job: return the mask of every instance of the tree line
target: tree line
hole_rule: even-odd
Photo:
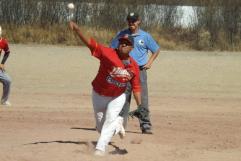
[[[192,43],[191,48],[204,49],[223,48],[223,50],[230,49],[241,50],[241,6],[239,0],[233,0],[229,1],[221,0],[204,0],[206,1],[198,0],[177,0],[173,4],[166,0],[131,0],[120,1],[110,0],[103,0],[99,1],[95,0],[89,0],[85,1],[73,0],[75,5],[74,16],[74,20],[81,25],[109,30],[118,31],[126,26],[125,19],[128,12],[134,11],[139,13],[142,18],[142,27],[148,31],[158,30],[161,37],[163,33],[167,33],[174,37],[179,36],[181,41],[186,41]],[[70,0],[4,0],[0,0],[0,19],[1,25],[9,26],[12,29],[20,26],[29,25],[34,25],[47,30],[50,26],[66,25],[70,14],[67,5],[70,1]],[[180,22],[182,15],[182,13],[179,6],[186,4],[197,4],[193,6],[194,14],[191,18],[192,22],[187,28],[183,29]]]

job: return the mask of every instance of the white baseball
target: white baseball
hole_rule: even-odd
[[[69,9],[74,9],[74,4],[73,3],[69,3],[68,6]]]

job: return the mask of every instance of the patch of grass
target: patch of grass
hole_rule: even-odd
[[[18,26],[7,28],[8,27],[3,26],[4,30],[6,28],[4,31],[3,36],[7,38],[9,42],[16,43],[28,43],[47,44],[58,44],[73,45],[77,45],[81,44],[77,36],[73,34],[73,31],[69,29],[67,25],[57,25],[45,27],[40,27],[37,25],[25,25],[23,26]],[[115,32],[107,30],[98,28],[91,28],[83,26],[81,26],[81,28],[82,32],[86,34],[85,35],[89,37],[93,37],[98,41],[105,44],[109,43],[112,38]]]
[[[230,45],[224,32],[220,32],[218,36],[218,41],[212,47],[210,44],[210,33],[204,30],[196,31],[189,29],[176,28],[174,29],[163,29],[159,27],[153,27],[153,28],[148,30],[148,31],[160,45],[163,50],[191,50],[195,49],[202,50],[226,50],[241,51],[241,42],[238,36],[235,45]],[[7,38],[11,43],[23,43],[52,44],[75,45],[83,45],[77,36],[69,29],[67,25],[59,25],[46,25],[41,27],[41,25],[33,25],[15,26],[3,25],[3,36]],[[95,38],[98,42],[103,44],[108,45],[117,32],[113,30],[102,28],[93,27],[85,26],[80,26],[81,30],[87,37],[91,37]]]

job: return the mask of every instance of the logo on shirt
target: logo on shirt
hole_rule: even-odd
[[[113,76],[112,78],[109,74],[106,78],[107,82],[111,84],[113,84],[118,87],[125,87],[127,83],[126,82],[124,83],[118,81],[114,79],[113,80]]]
[[[113,84],[114,84],[119,87],[125,87],[127,82],[131,80],[133,76],[133,73],[126,69],[124,69],[120,67],[113,67],[112,71],[109,72],[109,77],[108,75],[106,79],[108,83]]]
[[[139,40],[138,43],[139,45],[143,46],[144,44],[144,40]]]
[[[110,72],[109,73],[111,77],[121,79],[119,80],[125,81],[129,81],[132,77],[133,76],[132,73],[127,70],[120,67],[113,67],[112,71]]]

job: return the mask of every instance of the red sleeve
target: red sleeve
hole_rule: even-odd
[[[3,49],[5,53],[9,53],[10,52],[9,49],[8,43],[6,39],[4,39],[2,40],[3,46],[3,48],[1,49]]]
[[[134,65],[134,76],[131,81],[132,88],[133,92],[141,92],[141,88],[140,77],[139,68],[137,64],[135,62]]]
[[[101,45],[100,45],[92,38],[91,38],[89,43],[91,50],[92,57],[93,56],[99,59],[100,59],[101,55],[102,55],[101,48],[100,49]]]

